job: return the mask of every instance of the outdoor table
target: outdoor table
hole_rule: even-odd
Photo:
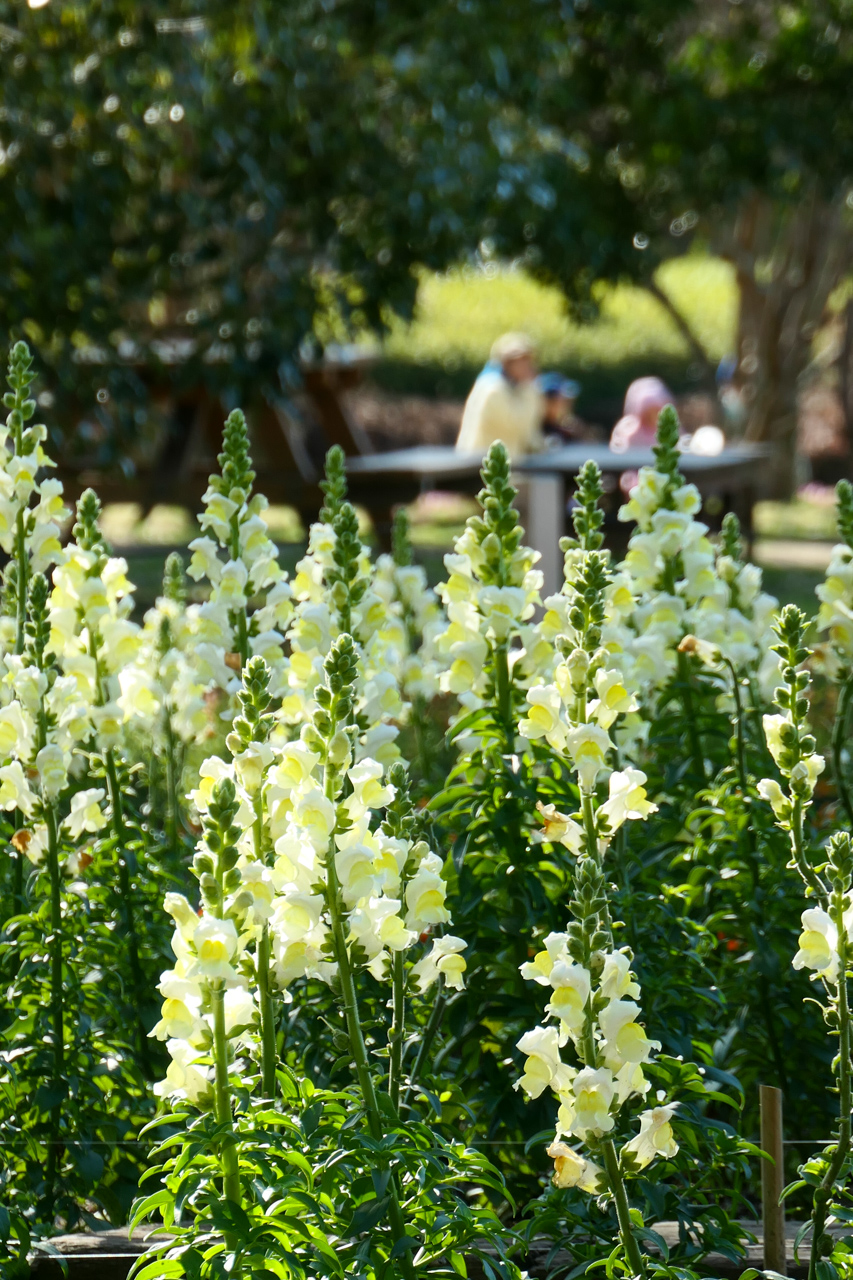
[[[539,565],[545,576],[544,590],[547,595],[560,590],[563,576],[559,539],[565,533],[568,490],[571,482],[588,459],[597,463],[603,475],[617,478],[624,473],[655,464],[652,449],[636,448],[620,453],[614,452],[606,444],[578,443],[570,444],[527,457],[514,464],[515,473],[528,478],[528,542],[542,553]],[[704,500],[713,495],[722,498],[726,508],[738,514],[747,548],[751,545],[753,504],[768,477],[767,463],[773,454],[769,446],[757,444],[734,444],[713,457],[683,452],[680,457],[680,470],[687,480],[696,485]]]
[[[622,453],[613,452],[606,444],[580,443],[562,446],[520,459],[513,464],[514,475],[527,481],[527,542],[541,552],[546,594],[559,590],[562,583],[562,560],[558,543],[565,530],[568,487],[587,460],[596,461],[603,475],[615,477],[654,463],[652,449],[631,449]],[[395,505],[412,503],[420,494],[434,490],[449,490],[476,495],[480,488],[481,453],[461,453],[452,446],[420,446],[347,458],[346,465],[351,500],[365,506],[380,524],[390,529],[391,511]],[[773,452],[768,446],[737,444],[712,457],[682,453],[679,466],[686,478],[697,486],[704,499],[714,494],[739,515],[747,546],[752,537],[752,506],[766,476],[765,464]]]
[[[370,515],[381,545],[389,548],[393,508],[399,505],[412,503],[421,494],[435,490],[451,491],[476,496],[482,486],[480,478],[483,457],[481,453],[460,453],[452,446],[415,446],[405,449],[347,457],[346,468],[350,500],[366,508]]]
[[[354,496],[394,489],[393,500],[396,504],[410,502],[421,493],[437,489],[469,488],[474,483],[480,488],[479,474],[483,461],[483,453],[463,453],[450,446],[431,446],[425,445],[384,452],[348,457],[345,462],[351,491]]]

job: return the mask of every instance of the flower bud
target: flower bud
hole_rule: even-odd
[[[338,730],[331,739],[328,748],[328,761],[337,766],[346,766],[350,760],[351,752],[350,736],[343,730]]]
[[[590,663],[589,655],[584,650],[576,648],[565,658],[565,663],[572,686],[576,690],[582,690],[586,685]]]

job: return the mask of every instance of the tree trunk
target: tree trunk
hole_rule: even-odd
[[[771,480],[773,496],[786,498],[794,491],[796,472],[797,430],[797,400],[803,374],[810,362],[813,337],[824,316],[828,298],[848,269],[851,261],[851,238],[844,225],[844,192],[828,202],[812,190],[795,205],[783,206],[755,193],[743,202],[731,227],[723,228],[715,249],[735,266],[740,294],[736,379],[748,410],[746,439],[772,443],[776,450]]]
[[[846,454],[846,470],[848,477],[853,476],[853,299],[848,299],[843,314],[843,340],[838,362],[839,368],[839,391],[844,415]]]

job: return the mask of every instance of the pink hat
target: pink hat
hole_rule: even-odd
[[[674,397],[662,380],[656,377],[650,376],[637,379],[630,384],[627,390],[624,403],[624,414],[640,417],[649,409],[661,409],[665,406],[674,404]]]

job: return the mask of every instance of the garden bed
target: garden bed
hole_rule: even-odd
[[[125,1280],[135,1259],[145,1250],[146,1229],[136,1229],[129,1238],[125,1230],[108,1230],[97,1233],[80,1233],[55,1238],[50,1244],[63,1258],[67,1267],[67,1280]],[[747,1269],[762,1269],[764,1265],[761,1223],[745,1219],[741,1224],[756,1239],[747,1248],[744,1259],[737,1263],[719,1254],[710,1255],[698,1266],[701,1274],[735,1280]],[[561,1254],[547,1266],[551,1245],[544,1241],[540,1247],[534,1247],[526,1258],[518,1261],[531,1277],[546,1277],[553,1269],[563,1273],[570,1260],[568,1254]],[[801,1245],[799,1265],[794,1262],[794,1241],[801,1222],[786,1223],[787,1276],[797,1280],[808,1275],[806,1245]],[[63,1273],[61,1264],[51,1255],[41,1254],[31,1259],[31,1274],[41,1280],[59,1280]],[[672,1247],[677,1244],[679,1227],[677,1222],[656,1223],[654,1230]],[[470,1280],[477,1280],[484,1274],[478,1263],[472,1260],[467,1267]]]

